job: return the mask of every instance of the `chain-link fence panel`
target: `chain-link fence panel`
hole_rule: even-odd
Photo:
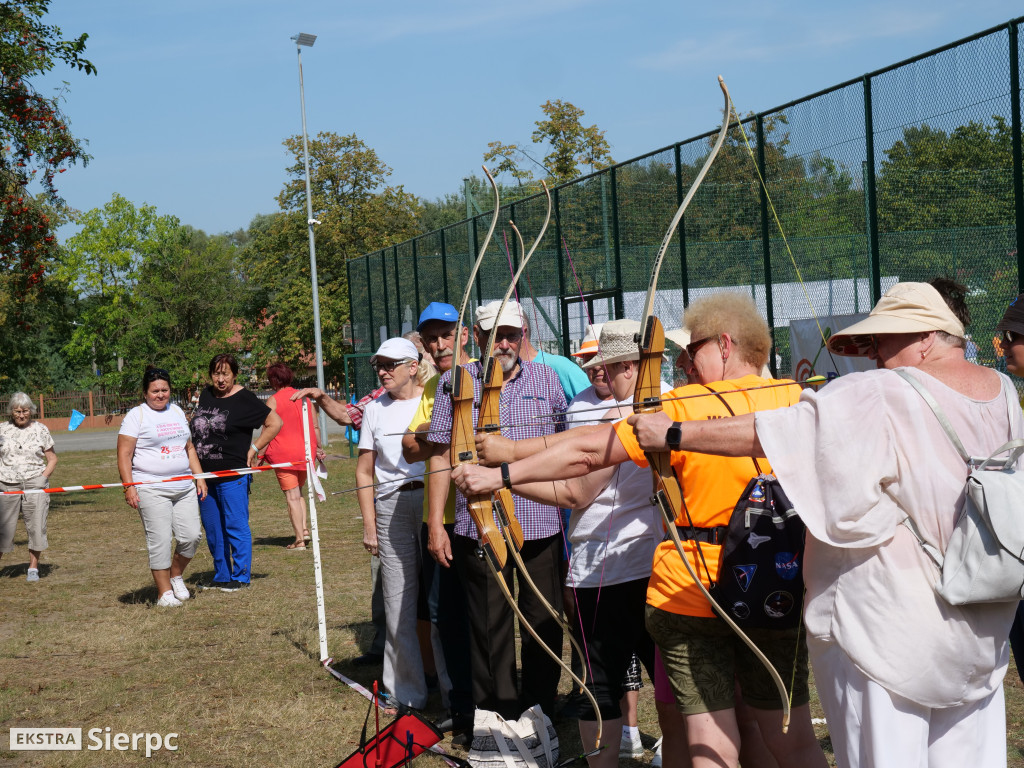
[[[973,321],[970,330],[984,338],[989,337],[1009,298],[1016,294],[1017,276],[1012,242],[1005,235],[993,236],[991,228],[1015,229],[1009,70],[1009,32],[1005,28],[889,70],[871,78],[881,275],[922,282],[937,276],[948,276],[969,287],[968,302]],[[991,361],[992,345],[986,342],[978,347]],[[964,235],[963,229],[983,228],[978,237]]]
[[[374,335],[372,329],[375,323],[373,309],[370,297],[370,283],[368,275],[369,263],[369,256],[349,261],[348,266],[348,283],[350,300],[351,324],[350,336],[353,348],[357,352],[370,352],[373,344]]]
[[[742,128],[735,124],[665,253],[654,310],[667,328],[679,327],[683,308],[701,295],[724,290],[749,292],[773,328],[776,349],[773,360],[780,373],[791,374],[788,327],[793,321],[866,312],[880,293],[899,280],[927,280],[942,274],[965,284],[973,320],[968,353],[981,363],[997,363],[990,333],[1007,302],[1021,288],[1016,234],[1024,229],[1024,168],[1013,163],[1021,155],[1019,69],[1023,63],[1018,20],[771,110],[743,117]],[[716,130],[554,188],[552,223],[517,288],[536,346],[565,354],[577,349],[587,324],[622,317],[640,318],[654,258],[677,207],[711,150]],[[368,254],[350,267],[353,334],[357,351],[373,349],[385,327],[394,333],[432,300],[459,304],[492,214],[487,212],[387,251]],[[520,196],[500,209],[496,230],[470,294],[467,324],[479,303],[499,299],[541,225],[546,208],[544,195]],[[508,221],[514,220],[526,243],[520,245]],[[822,325],[824,336],[838,329]]]

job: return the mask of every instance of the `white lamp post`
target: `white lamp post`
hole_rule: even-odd
[[[313,218],[310,178],[310,168],[309,159],[301,50],[302,46],[313,47],[317,35],[300,33],[291,38],[297,45],[302,121],[302,130],[305,172],[305,182],[311,274],[315,346],[315,355],[317,375],[317,385],[321,390],[325,390],[318,291],[317,262],[316,263],[314,226],[320,222]],[[326,416],[321,409],[319,416],[320,433],[325,444],[329,445]]]

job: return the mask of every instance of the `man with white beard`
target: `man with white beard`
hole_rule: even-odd
[[[524,708],[537,704],[552,715],[560,672],[557,665],[527,633],[522,636],[522,693],[517,686],[513,613],[484,561],[476,556],[479,534],[470,517],[464,495],[457,494],[454,534],[450,537],[443,524],[444,505],[448,494],[448,483],[431,483],[428,502],[429,550],[444,569],[455,565],[467,594],[470,623],[474,705],[497,712],[507,719],[517,719]],[[503,436],[516,440],[549,435],[564,428],[560,421],[548,417],[564,413],[567,404],[558,377],[552,368],[520,359],[525,323],[519,306],[506,307],[497,319],[497,303],[479,307],[473,332],[478,346],[485,350],[491,329],[497,323],[494,356],[504,375],[499,401]],[[559,569],[561,557],[561,526],[557,507],[514,497],[516,511],[525,539],[521,557],[543,597],[559,611],[561,604]],[[441,452],[430,458],[431,472],[450,469],[452,405],[449,397],[440,397],[435,401],[428,440],[441,446]],[[516,602],[548,647],[562,648],[562,630],[534,593],[521,588]],[[482,389],[482,363],[473,361],[467,367],[473,378],[475,424]],[[512,589],[515,563],[509,558],[502,575]],[[440,387],[445,387],[451,379],[451,371],[441,376]]]

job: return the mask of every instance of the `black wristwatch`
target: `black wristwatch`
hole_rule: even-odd
[[[503,462],[500,464],[500,468],[503,484],[506,489],[511,489],[512,485],[509,472],[509,467],[507,463]]]
[[[676,421],[671,424],[666,433],[666,443],[669,449],[674,450],[679,450],[682,438],[681,422]]]

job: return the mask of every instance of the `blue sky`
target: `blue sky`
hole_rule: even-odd
[[[244,229],[255,214],[274,212],[288,159],[281,140],[301,131],[296,48],[290,37],[300,31],[319,35],[314,48],[303,50],[308,130],[358,134],[393,170],[391,182],[429,200],[460,189],[462,177],[478,172],[489,140],[526,143],[547,99],[568,100],[586,111],[584,122],[604,129],[617,162],[715,128],[720,121],[721,99],[715,76],[724,75],[740,112],[767,109],[1006,21],[1022,12],[1020,4],[1002,0],[851,2],[718,2],[591,0],[520,0],[510,3],[458,0],[355,3],[348,0],[183,0],[159,3],[136,0],[53,0],[47,22],[62,27],[66,37],[89,33],[87,56],[100,70],[95,78],[63,71],[46,84],[70,83],[64,106],[76,135],[88,140],[93,162],[61,176],[62,191],[71,206],[85,210],[103,205],[116,192],[211,233]]]

